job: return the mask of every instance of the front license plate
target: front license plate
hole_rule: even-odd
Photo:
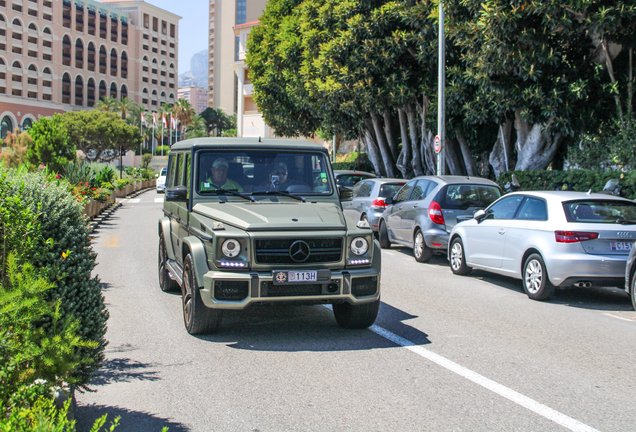
[[[292,283],[307,282],[316,282],[318,279],[317,271],[278,271],[274,272],[274,282],[278,284]]]
[[[610,247],[612,251],[628,251],[632,249],[633,243],[631,242],[610,242]]]

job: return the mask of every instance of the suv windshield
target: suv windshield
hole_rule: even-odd
[[[203,195],[209,194],[217,195],[217,190],[221,189],[240,193],[244,195],[265,195],[264,193],[275,193],[281,196],[289,194],[316,195],[331,195],[333,191],[329,178],[328,161],[322,152],[313,152],[265,150],[237,150],[235,151],[201,151],[197,154],[196,159],[198,177],[195,181],[197,192]]]
[[[568,222],[597,223],[614,223],[631,224],[636,223],[636,203],[627,201],[601,200],[585,200],[581,201],[574,201],[564,202],[563,206]]]

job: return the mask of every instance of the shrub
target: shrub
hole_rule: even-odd
[[[89,184],[94,183],[95,173],[90,165],[82,161],[73,161],[64,166],[63,171],[63,178],[67,180],[71,185],[76,185],[81,183],[85,183]]]
[[[149,166],[153,158],[152,154],[150,153],[144,153],[142,157],[142,168],[147,169],[148,169]]]
[[[608,170],[581,170],[575,169],[564,171],[542,170],[503,172],[498,179],[499,184],[503,187],[505,183],[511,180],[512,173],[516,175],[523,190],[548,190],[565,189],[586,192],[590,190],[597,192],[602,190],[607,181],[614,178],[618,178],[622,187],[621,195],[630,199],[636,199],[636,171],[629,171],[625,172]]]
[[[163,154],[163,156],[168,156],[170,152],[170,146],[157,146],[153,155],[160,156]]]
[[[60,114],[54,114],[52,118],[46,117],[42,117],[33,123],[28,133],[33,139],[33,145],[29,146],[26,158],[32,165],[37,166],[41,164],[48,166],[51,170],[59,173],[65,165],[76,158],[76,146],[68,144],[68,131],[64,125]]]
[[[116,189],[122,189],[126,187],[126,185],[131,184],[133,183],[128,179],[126,178],[122,179],[117,179],[114,184]]]
[[[93,180],[91,184],[92,187],[101,187],[102,184],[106,182],[109,183],[115,178],[115,171],[112,166],[108,165],[104,165],[101,169],[95,171],[95,176],[94,174]]]
[[[34,267],[42,270],[48,281],[54,281],[56,285],[46,292],[46,301],[60,301],[60,322],[64,322],[71,317],[80,323],[76,333],[84,340],[95,343],[90,347],[78,347],[78,356],[91,359],[91,364],[81,364],[72,374],[78,386],[86,386],[90,381],[92,373],[99,369],[104,358],[106,322],[109,315],[105,307],[99,279],[90,275],[96,264],[96,255],[91,246],[88,228],[81,204],[67,191],[67,184],[47,178],[43,172],[29,173],[22,171],[7,171],[0,167],[0,176],[5,176],[4,185],[7,197],[19,197],[25,205],[34,213],[40,212],[46,216],[39,220],[41,231],[45,237],[52,239],[51,247],[30,258]],[[55,331],[53,318],[43,318],[42,327],[49,335]]]

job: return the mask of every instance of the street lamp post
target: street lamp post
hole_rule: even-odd
[[[437,154],[437,175],[444,175],[445,167],[445,162],[444,158],[445,152],[445,39],[444,16],[444,10],[443,3],[439,2],[439,28],[438,57],[439,61],[438,68],[438,134],[440,142],[440,150]]]

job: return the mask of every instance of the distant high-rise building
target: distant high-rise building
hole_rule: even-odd
[[[162,102],[175,102],[177,94],[178,46],[178,25],[180,17],[143,1],[113,0],[98,1],[92,0],[65,0],[17,1],[10,2],[0,1],[0,110],[3,114],[0,123],[2,137],[15,128],[28,128],[37,118],[67,111],[91,109],[101,97],[108,96],[119,98],[128,97],[152,110],[158,108]]]
[[[239,51],[239,39],[234,32],[234,26],[258,21],[267,4],[267,0],[210,0],[209,7],[209,36],[208,59],[208,106],[222,109],[229,114],[237,113],[237,99],[238,77],[233,64],[238,61]]]
[[[189,101],[195,111],[197,115],[199,114],[207,108],[207,90],[203,88],[196,86],[189,86],[189,87],[178,88],[178,99],[185,99]]]

